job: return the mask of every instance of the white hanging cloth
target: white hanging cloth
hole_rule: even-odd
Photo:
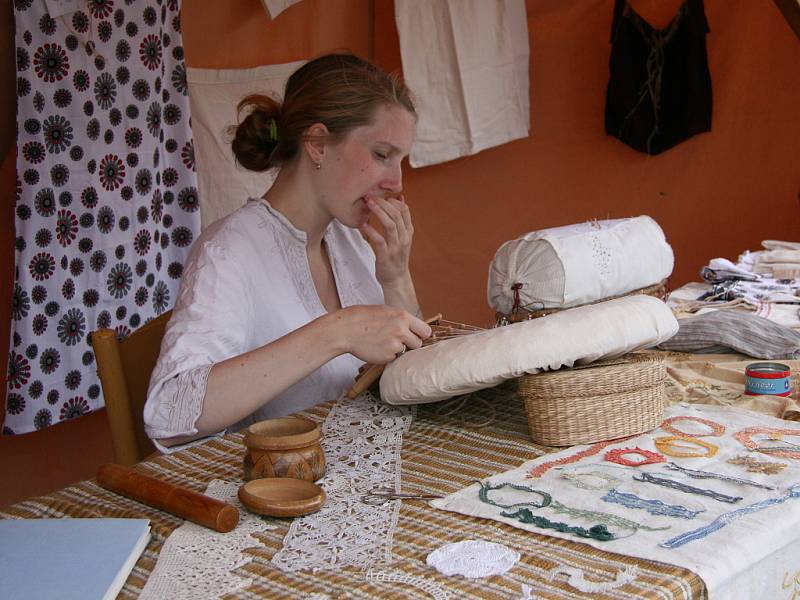
[[[305,61],[294,62],[243,69],[211,69],[187,68],[187,77],[192,114],[192,123],[195,142],[195,157],[198,167],[198,186],[201,197],[205,199],[201,209],[201,219],[203,228],[243,206],[249,198],[257,198],[264,194],[273,182],[276,172],[272,171],[261,173],[250,171],[236,164],[231,147],[232,135],[228,134],[228,127],[237,124],[237,105],[248,94],[260,94],[282,99],[286,81]]]
[[[281,12],[300,1],[301,0],[261,0],[271,19],[275,19]]]
[[[412,0],[395,0],[395,11],[404,77],[416,97],[420,116],[410,156],[410,165],[417,167],[448,161],[527,136],[530,126],[529,77],[529,46],[525,0],[430,0],[423,2]]]

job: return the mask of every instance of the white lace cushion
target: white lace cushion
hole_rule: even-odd
[[[387,365],[380,382],[381,398],[389,404],[429,403],[499,384],[504,380],[542,371],[592,362],[599,359],[618,356],[634,350],[656,346],[674,335],[678,330],[678,324],[670,309],[662,301],[650,296],[636,295],[567,310],[547,316],[444,341],[407,353]]]
[[[488,291],[489,305],[496,310],[505,314],[511,313],[515,297],[512,286],[518,283],[523,283],[519,290],[520,306],[530,310],[558,307],[564,305],[565,277],[564,268],[553,247],[547,240],[531,240],[520,238],[502,244],[490,266]]]
[[[504,244],[498,250],[490,266],[488,286],[488,300],[491,307],[502,313],[511,313],[515,296],[512,285],[523,284],[519,291],[521,306],[533,310],[544,308],[567,308],[617,296],[658,283],[671,273],[674,265],[673,253],[659,225],[647,215],[633,218],[590,222],[532,232]]]

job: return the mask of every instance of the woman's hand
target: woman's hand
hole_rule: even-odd
[[[380,223],[384,231],[383,236],[373,227],[366,223],[359,228],[374,250],[376,257],[376,278],[383,287],[394,287],[405,283],[405,279],[409,277],[409,262],[413,233],[413,226],[409,209],[402,195],[398,198],[389,198],[371,197],[366,200],[367,206]]]
[[[402,309],[384,305],[360,305],[342,309],[329,315],[333,322],[333,334],[341,344],[341,349],[368,363],[375,364],[382,364],[390,361],[405,348],[414,349],[421,347],[423,340],[431,336],[431,329],[429,325]]]

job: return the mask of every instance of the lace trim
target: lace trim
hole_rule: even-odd
[[[401,571],[395,570],[383,570],[377,571],[371,568],[366,575],[367,582],[382,582],[403,583],[417,588],[430,595],[435,600],[448,600],[450,593],[443,587],[435,582],[423,577],[411,575]]]
[[[240,520],[236,528],[228,533],[219,533],[187,521],[173,532],[166,540],[161,550],[156,565],[140,595],[139,600],[195,600],[199,598],[220,597],[243,589],[252,584],[252,580],[233,574],[234,570],[249,562],[251,558],[243,553],[244,549],[263,546],[253,534],[278,527],[249,512],[239,502],[237,494],[240,483],[214,480],[209,483],[206,495],[231,503],[240,510]]]
[[[667,504],[657,499],[648,499],[642,498],[632,493],[622,492],[615,489],[611,489],[600,499],[606,502],[619,504],[629,508],[646,510],[649,514],[661,516],[668,516],[677,518],[692,519],[704,511],[703,509],[697,510],[692,510],[681,505],[675,504]]]
[[[618,572],[614,580],[610,581],[592,581],[586,580],[583,571],[574,567],[555,567],[548,574],[550,581],[554,581],[557,575],[566,575],[568,585],[584,593],[600,593],[609,591],[623,586],[635,580],[638,575],[638,568],[634,565],[629,565],[623,570]]]
[[[169,401],[155,404],[158,409],[154,416],[156,422],[151,425],[146,425],[146,432],[152,438],[172,437],[180,435],[192,435],[198,432],[195,426],[202,410],[204,396],[206,392],[208,376],[213,365],[204,365],[182,373],[164,382],[161,392]]]
[[[294,283],[294,287],[308,315],[320,315],[324,310],[311,278],[309,264],[305,246],[296,235],[289,237],[274,229],[278,227],[287,228],[285,223],[268,220],[269,225],[273,228],[273,235],[283,255],[285,263]]]
[[[393,535],[399,514],[400,501],[390,501],[380,506],[372,506],[356,500],[376,488],[389,486],[396,491],[400,490],[402,436],[412,423],[413,411],[409,408],[384,405],[367,392],[354,400],[341,401],[333,407],[323,426],[322,444],[327,464],[327,473],[321,483],[327,495],[327,502],[319,512],[293,521],[280,549],[272,559],[272,564],[284,572],[292,572],[307,569],[337,568],[351,566],[367,569],[377,563],[391,561]]]

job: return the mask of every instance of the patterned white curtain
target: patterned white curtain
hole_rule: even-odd
[[[83,415],[104,405],[88,334],[97,327],[111,327],[121,338],[172,306],[190,244],[201,227],[180,23],[180,0],[87,0],[77,2],[78,11],[51,18],[44,0],[15,0],[18,122],[15,278],[4,434],[20,434]]]

